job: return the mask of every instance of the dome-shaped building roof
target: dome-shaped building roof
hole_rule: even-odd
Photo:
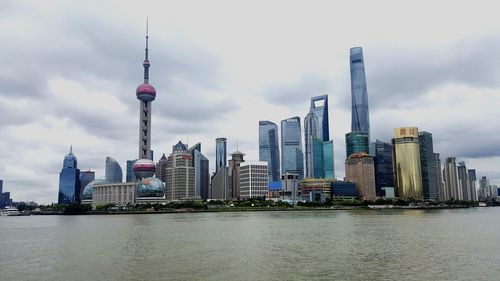
[[[92,200],[93,189],[94,185],[98,184],[102,184],[106,183],[106,181],[102,179],[97,179],[92,181],[86,185],[82,194],[82,200]]]
[[[152,160],[146,159],[140,159],[136,160],[133,166],[133,170],[136,177],[140,179],[141,178],[146,178],[151,177],[155,174],[156,168],[155,164]]]
[[[154,100],[156,96],[156,92],[155,88],[151,85],[146,83],[142,83],[144,84],[139,85],[136,90],[136,95],[139,100],[146,101],[152,101]]]
[[[150,177],[142,179],[137,188],[137,195],[139,198],[146,197],[163,197],[165,193],[165,186],[163,182],[159,179],[154,177]]]

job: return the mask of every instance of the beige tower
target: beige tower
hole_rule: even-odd
[[[423,200],[422,180],[420,162],[420,155],[418,133],[418,128],[413,127],[394,128],[394,138],[392,139],[393,149],[393,163],[394,177],[397,196],[401,198],[412,198],[420,200]]]
[[[345,163],[346,180],[355,184],[359,197],[365,200],[374,200],[376,196],[375,185],[375,180],[374,161],[373,157],[365,153],[354,153],[349,156]]]

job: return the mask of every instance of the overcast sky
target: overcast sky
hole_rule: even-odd
[[[329,94],[330,133],[335,145],[335,170],[338,178],[344,177],[345,135],[350,129],[350,100],[349,47],[363,46],[367,79],[372,137],[389,142],[395,127],[414,126],[433,134],[435,152],[441,153],[441,158],[455,156],[477,171],[478,176],[489,176],[491,183],[500,183],[500,22],[495,2],[471,1],[349,1],[140,1],[133,3],[115,1],[0,1],[0,179],[4,179],[4,190],[10,191],[15,200],[34,200],[40,203],[57,202],[59,174],[63,159],[71,144],[80,169],[95,169],[97,178],[104,178],[105,157],[110,156],[118,160],[125,174],[125,160],[138,158],[139,103],[135,96],[135,88],[142,82],[143,74],[145,19],[150,16],[150,82],[157,90],[157,97],[152,106],[152,146],[156,160],[164,153],[169,154],[173,144],[180,140],[192,146],[199,141],[214,170],[215,137],[227,137],[229,153],[235,151],[237,144],[248,160],[258,160],[258,120],[269,120],[278,124],[283,119],[298,115],[303,120],[309,109],[309,100],[314,95]]]

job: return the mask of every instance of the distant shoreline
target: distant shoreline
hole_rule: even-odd
[[[269,208],[264,207],[258,208],[239,208],[235,207],[200,209],[185,208],[177,209],[155,210],[142,210],[132,211],[128,210],[106,211],[90,211],[80,214],[74,214],[77,215],[117,215],[140,214],[161,214],[184,213],[202,213],[225,212],[261,212],[284,211],[334,211],[357,210],[369,210],[373,211],[388,210],[424,210],[447,209],[481,208],[483,207],[460,206],[462,205],[452,206],[397,206],[387,207],[376,205],[371,208],[367,206],[346,206],[325,208],[323,207],[316,207],[280,208],[273,207]],[[66,215],[61,212],[43,212],[41,213],[33,213],[30,215]]]

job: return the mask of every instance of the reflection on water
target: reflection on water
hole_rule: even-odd
[[[500,208],[441,210],[317,211],[288,212],[192,213],[140,215],[0,217],[0,275],[2,280],[269,280],[330,280],[334,279],[381,280],[491,280],[500,273],[500,227],[498,223]]]

